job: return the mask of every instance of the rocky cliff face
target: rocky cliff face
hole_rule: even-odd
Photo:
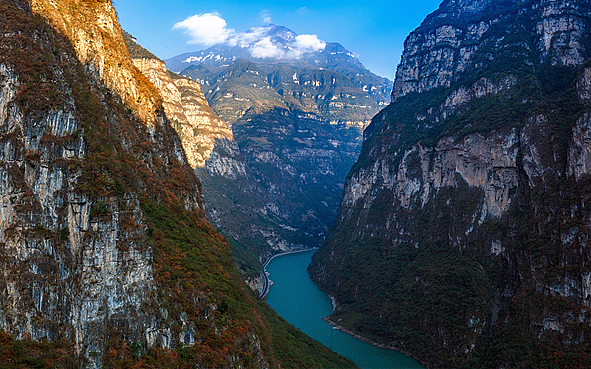
[[[256,302],[233,268],[228,243],[205,219],[199,183],[187,161],[181,142],[165,115],[156,88],[132,65],[110,1],[75,1],[31,2],[16,0],[0,2],[0,165],[0,299],[1,361],[7,365],[26,366],[51,363],[46,357],[64,354],[67,365],[93,368],[148,364],[158,367],[274,367],[296,355],[314,357],[308,350],[316,351],[330,363],[332,354],[301,335],[304,351],[275,354],[276,330],[290,329]],[[57,347],[35,341],[66,342],[54,353],[40,352],[39,347]],[[179,91],[196,86],[181,81]],[[8,335],[25,342],[14,345]],[[184,111],[187,116],[197,115],[196,111]]]
[[[175,129],[180,138],[189,163],[193,168],[203,167],[210,156],[217,140],[233,140],[232,130],[223,120],[219,118],[209,106],[199,84],[185,77],[179,76],[167,70],[164,62],[155,58],[136,58],[132,55],[134,65],[153,83],[160,93],[164,109],[167,116],[172,122]]]
[[[209,89],[209,99],[219,114],[234,123],[231,130],[209,107],[197,83],[165,70],[163,63],[139,45],[128,35],[126,41],[135,64],[156,86],[162,95],[164,108],[168,117],[172,117],[174,127],[180,136],[189,161],[203,184],[204,197],[208,216],[224,234],[233,240],[234,257],[244,278],[257,290],[261,261],[273,253],[316,246],[320,244],[335,216],[347,172],[355,160],[360,147],[361,129],[366,122],[343,122],[331,121],[321,114],[314,102],[305,108],[293,99],[292,103],[286,102],[292,93],[278,94],[255,63],[240,59],[226,68],[217,76],[215,88],[207,81],[192,76]],[[281,86],[283,76],[275,76],[273,84]],[[342,79],[326,82],[337,86],[344,83]],[[191,161],[192,156],[201,160]],[[289,77],[293,84],[292,73]]]
[[[589,260],[586,231],[589,217],[586,190],[589,184],[588,161],[588,75],[590,4],[586,1],[528,1],[522,2],[446,1],[408,36],[392,94],[394,102],[375,117],[365,132],[361,156],[348,177],[335,226],[309,270],[320,285],[336,296],[338,307],[333,317],[357,332],[410,352],[434,367],[520,367],[524,365],[575,367],[587,359],[590,325],[587,293]]]
[[[152,124],[157,118],[156,110],[161,106],[158,95],[151,84],[147,82],[137,70],[133,68],[129,59],[115,10],[110,1],[80,2],[71,2],[65,3],[46,0],[36,0],[31,2],[31,9],[45,18],[49,23],[70,40],[78,58],[81,62],[94,77],[122,98],[125,104],[129,107],[144,120]],[[89,24],[95,25],[95,27],[85,27]]]
[[[534,20],[527,22],[520,20],[521,29],[514,29],[517,33],[500,35],[493,31],[504,21],[498,15],[507,16],[507,9],[513,7],[512,12],[523,11],[522,3],[513,1],[494,2],[490,1],[445,1],[439,9],[424,20],[422,25],[410,34],[405,42],[405,51],[396,74],[395,86],[392,92],[392,98],[396,99],[409,93],[426,91],[439,87],[449,87],[471,69],[480,69],[503,55],[513,58],[518,57],[526,64],[537,63],[548,63],[552,65],[577,66],[586,60],[588,47],[585,37],[588,28],[586,3],[578,1],[561,2],[551,1],[541,1],[534,5],[529,5],[528,14],[532,14]],[[527,33],[536,38],[530,40],[516,40]],[[512,48],[503,49],[506,44],[511,44]],[[490,14],[484,14],[484,9],[488,10]],[[511,16],[519,18],[519,13]]]
[[[1,329],[20,339],[55,339],[67,337],[73,342],[77,353],[89,360],[88,366],[100,367],[112,329],[119,330],[128,342],[138,342],[141,346],[173,348],[179,344],[194,345],[199,339],[195,319],[184,312],[172,313],[165,299],[158,297],[158,291],[168,291],[157,270],[163,266],[153,263],[159,258],[151,244],[145,205],[157,200],[179,210],[198,214],[203,211],[198,184],[188,168],[182,147],[162,114],[154,115],[148,124],[125,112],[116,94],[102,86],[103,75],[88,79],[82,69],[93,70],[96,50],[86,50],[86,65],[77,63],[80,52],[68,48],[68,40],[58,35],[26,11],[18,11],[17,5],[26,9],[27,3],[3,6],[4,33],[1,74],[2,147],[2,195],[4,204],[0,232],[2,247],[2,300]],[[201,292],[193,291],[193,297],[209,319],[216,308]],[[11,52],[11,45],[20,45],[20,53]],[[150,195],[147,187],[163,193]]]

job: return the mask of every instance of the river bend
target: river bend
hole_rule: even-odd
[[[385,369],[389,368],[406,369],[425,369],[422,365],[412,358],[395,351],[379,348],[355,338],[332,327],[320,318],[332,314],[332,304],[330,298],[311,281],[307,272],[307,267],[315,250],[306,252],[285,255],[274,258],[266,268],[273,283],[268,295],[267,301],[271,307],[285,319],[311,337],[322,343],[336,352],[350,359],[363,369]]]

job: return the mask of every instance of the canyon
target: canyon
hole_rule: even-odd
[[[271,25],[251,29],[244,34],[266,36],[289,60],[274,62],[253,52],[252,45],[215,45],[203,51],[161,61],[120,28],[115,10],[110,0],[5,0],[0,5],[0,246],[0,359],[16,367],[34,365],[95,368],[140,365],[147,367],[215,367],[241,368],[356,367],[280,319],[257,295],[262,260],[281,252],[320,246],[308,269],[313,280],[333,298],[335,310],[327,320],[367,339],[412,355],[431,368],[585,368],[591,358],[591,255],[589,251],[591,164],[591,35],[591,3],[587,0],[446,0],[408,36],[394,83],[370,73],[342,44],[326,43],[300,54],[290,49],[299,36],[285,27]]]
[[[257,56],[250,45],[234,46],[230,43],[215,45],[204,51],[180,55],[163,62],[142,47],[129,34],[126,41],[134,63],[161,91],[167,116],[172,118],[189,160],[203,151],[200,161],[190,162],[201,182],[207,216],[231,242],[235,261],[244,279],[256,290],[261,290],[260,280],[261,261],[276,253],[319,246],[335,217],[347,173],[359,154],[363,129],[389,98],[391,82],[375,75],[363,67],[350,51],[335,43],[326,44],[320,49],[295,54],[289,45],[300,36],[285,27],[270,25],[251,29],[235,37],[249,40],[253,45],[263,38],[272,40],[288,57],[279,60]],[[200,111],[201,121],[183,115],[182,109]],[[189,107],[189,98],[200,100]],[[179,83],[196,88],[179,87]]]

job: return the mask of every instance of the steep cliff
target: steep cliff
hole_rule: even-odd
[[[171,120],[174,128],[180,138],[190,166],[194,168],[204,166],[206,160],[210,157],[216,141],[225,140],[233,140],[232,130],[210,107],[198,83],[188,78],[177,75],[167,70],[165,63],[140,46],[136,42],[129,34],[125,34],[125,41],[128,46],[133,63],[156,87],[162,98],[162,104],[167,117]]]
[[[589,75],[591,4],[587,1],[475,1],[446,1],[408,36],[392,94],[393,102],[375,117],[365,132],[361,155],[348,177],[335,226],[309,268],[314,280],[336,297],[337,308],[332,318],[357,332],[415,355],[433,367],[585,367],[590,355],[591,313],[589,306],[589,174],[588,169]]]
[[[351,365],[285,323],[251,295],[233,266],[228,243],[205,219],[200,185],[189,165],[182,144],[165,115],[158,90],[133,66],[110,1],[57,1],[45,2],[13,0],[0,2],[0,198],[0,331],[0,361],[10,367],[108,367],[142,365],[149,367],[226,367],[347,366]]]
[[[142,119],[150,124],[158,119],[156,111],[161,105],[158,95],[153,86],[135,69],[131,65],[120,28],[115,10],[109,0],[65,2],[46,0],[33,0],[30,5],[33,12],[42,16],[71,42],[77,57],[87,70],[95,79],[99,80],[108,88],[121,97],[124,103],[129,107]]]
[[[234,259],[244,279],[255,289],[259,289],[261,261],[273,253],[316,246],[320,244],[334,219],[348,170],[358,155],[364,121],[344,122],[330,121],[315,108],[313,112],[300,110],[301,105],[286,103],[286,98],[273,89],[255,64],[246,60],[238,60],[219,74],[214,89],[207,81],[197,78],[210,92],[210,100],[220,114],[234,122],[231,129],[210,108],[197,82],[167,71],[163,62],[139,45],[130,35],[126,35],[126,41],[135,65],[155,84],[163,98],[163,103],[167,116],[173,118],[173,126],[180,136],[190,163],[202,183],[208,218],[231,240]],[[343,81],[333,82],[336,86]]]

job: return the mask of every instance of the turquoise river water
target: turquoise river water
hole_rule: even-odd
[[[328,316],[332,313],[332,303],[327,294],[321,290],[310,280],[307,269],[314,251],[309,251],[285,255],[274,258],[266,268],[273,283],[267,298],[268,304],[285,319],[311,337],[322,343],[336,352],[350,359],[363,369],[382,369],[393,368],[406,369],[425,368],[412,358],[393,350],[382,349],[357,339],[332,327],[320,318]]]

